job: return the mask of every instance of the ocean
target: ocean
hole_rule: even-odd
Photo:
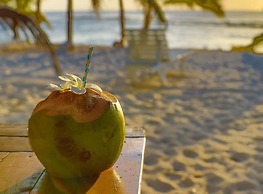
[[[209,12],[193,11],[167,11],[166,16],[168,20],[168,25],[166,34],[168,42],[170,48],[180,48],[185,49],[189,48],[202,49],[215,49],[230,50],[232,46],[243,45],[249,44],[254,36],[263,32],[263,12],[226,12],[225,18],[219,18]],[[99,18],[92,12],[88,11],[86,12],[74,12],[74,36],[73,40],[75,44],[87,44],[112,46],[115,41],[119,40],[120,36],[119,14],[118,11],[102,11]],[[45,12],[46,15],[52,26],[51,30],[44,25],[44,29],[47,33],[53,43],[64,43],[66,40],[66,22],[67,17],[65,12]],[[143,15],[141,11],[126,11],[126,28],[141,28],[143,25]],[[0,42],[12,41],[12,33],[4,31],[0,26]],[[151,28],[165,28],[155,18],[152,23]]]

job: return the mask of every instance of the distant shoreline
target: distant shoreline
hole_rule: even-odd
[[[219,50],[223,50],[227,51],[231,50],[232,46],[244,46],[250,44],[253,37],[262,33],[263,23],[263,12],[227,12],[225,18],[221,19],[208,12],[194,11],[177,11],[175,12],[167,11],[166,15],[169,22],[166,33],[168,44],[170,49],[178,48],[187,49],[191,48],[198,49]],[[76,44],[86,44],[112,46],[114,42],[118,41],[120,38],[120,33],[119,16],[118,11],[102,11],[99,19],[90,11],[74,11],[73,34],[73,42]],[[66,29],[66,12],[49,12],[46,15],[51,24],[52,28],[51,29],[44,25],[43,28],[47,33],[52,43],[58,44],[62,44],[67,40]],[[132,28],[141,29],[143,26],[143,15],[141,11],[126,11],[126,28],[128,29]],[[4,30],[0,27],[0,42],[3,43],[12,41],[12,32]],[[160,24],[157,20],[153,20],[150,28],[164,28],[165,26]]]
[[[182,13],[191,12],[203,12],[201,13],[205,12],[210,14],[212,15],[214,14],[205,11],[196,9],[196,10],[179,10],[180,9],[171,10],[167,9],[166,11],[165,9],[165,13],[174,12],[184,12]],[[240,10],[229,10],[224,12],[227,14],[230,13],[262,13],[263,16],[263,10],[261,11],[256,11]],[[61,10],[55,11],[51,10],[46,10],[42,12],[45,13],[64,13],[68,10]],[[91,12],[95,12],[92,10],[88,10],[88,9],[86,10],[74,10],[73,13],[79,12],[80,13]],[[102,10],[99,12],[109,12],[107,13],[114,12],[119,12],[119,10]],[[137,10],[125,10],[125,12],[143,12],[143,10],[139,9]]]

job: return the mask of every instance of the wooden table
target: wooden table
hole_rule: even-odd
[[[145,144],[146,140],[142,129],[127,127],[126,137],[122,153],[118,160],[112,168],[105,171],[97,178],[92,179],[56,179],[49,177],[43,166],[32,151],[28,141],[26,125],[12,125],[0,124],[0,193],[13,194],[27,193],[40,194],[72,193],[73,194],[77,193],[100,194],[112,194],[110,193],[119,194],[136,194],[140,193]]]

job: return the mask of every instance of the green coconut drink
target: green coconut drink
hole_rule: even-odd
[[[29,128],[28,133],[31,146],[40,161],[45,167],[47,171],[51,176],[59,178],[69,178],[91,176],[96,176],[113,165],[119,157],[123,146],[125,135],[125,124],[123,112],[120,104],[117,98],[113,95],[103,90],[98,86],[94,84],[87,84],[86,81],[89,65],[86,64],[85,74],[82,80],[77,76],[70,74],[58,77],[66,83],[59,86],[52,84],[50,85],[55,89],[47,98],[36,105],[28,124]],[[87,64],[91,61],[89,56]]]

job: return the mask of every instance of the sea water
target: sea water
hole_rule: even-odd
[[[168,26],[159,23],[154,17],[150,28],[166,28],[167,40],[170,48],[178,48],[215,49],[230,50],[232,46],[243,46],[249,44],[254,36],[263,33],[263,12],[226,12],[226,16],[223,18],[219,18],[209,12],[193,11],[167,11],[166,16],[168,20]],[[76,11],[73,16],[74,20],[73,23],[74,27],[73,32],[74,36],[72,41],[76,44],[87,44],[112,46],[114,42],[120,40],[120,30],[119,11],[101,11],[99,18],[91,11],[83,12]],[[43,26],[44,30],[46,31],[53,43],[63,43],[66,41],[67,33],[67,17],[66,12],[45,12],[46,15],[51,24],[51,29],[44,25]],[[126,28],[134,28],[139,29],[143,27],[143,13],[140,11],[125,11],[126,24]],[[0,42],[6,42],[12,40],[12,33],[4,30],[0,27]]]

